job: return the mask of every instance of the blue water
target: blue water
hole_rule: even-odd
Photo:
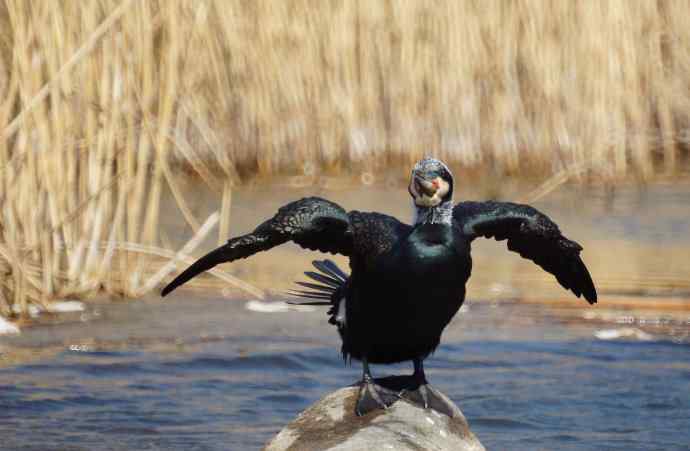
[[[66,351],[38,362],[0,370],[0,436],[2,449],[43,450],[121,450],[130,449],[233,450],[258,449],[298,412],[328,392],[353,382],[359,375],[359,366],[345,367],[335,348],[275,337],[247,336],[240,339],[228,338],[160,350],[147,346],[131,346],[121,351]],[[491,450],[690,450],[690,345],[662,341],[642,342],[601,342],[593,338],[561,341],[493,340],[451,342],[443,345],[427,363],[430,382],[448,394],[461,407],[477,437]],[[409,371],[405,365],[373,368],[379,375]],[[269,352],[247,352],[247,348],[277,349]]]
[[[354,383],[360,376],[359,365],[345,366],[339,355],[337,333],[326,323],[324,311],[271,314],[247,311],[242,300],[225,298],[224,290],[207,290],[204,295],[179,290],[164,301],[158,298],[124,303],[90,304],[86,313],[64,322],[27,328],[20,337],[0,337],[0,450],[257,450],[304,408],[336,388]],[[493,254],[519,262],[519,258],[504,251],[505,245],[482,240],[475,245],[475,273],[468,286],[468,310],[457,316],[444,334],[441,348],[426,363],[429,380],[458,404],[478,438],[490,450],[690,450],[690,315],[685,311],[660,313],[661,325],[651,332],[651,341],[598,341],[594,334],[601,329],[651,327],[631,311],[618,313],[636,321],[619,324],[614,320],[584,320],[582,313],[610,314],[606,291],[595,308],[571,296],[567,310],[564,305],[476,302],[480,278],[503,285],[522,276],[495,273]],[[688,247],[690,189],[674,184],[631,193],[619,193],[615,204],[579,191],[560,191],[539,202],[539,208],[553,216],[570,237],[582,242],[588,265],[610,238],[645,244],[635,255],[635,277],[682,281],[687,262],[664,252],[670,245]],[[302,191],[264,187],[264,191],[251,188],[233,194],[233,231],[251,230],[288,200],[314,194],[312,186]],[[382,211],[403,218],[409,218],[409,199],[404,189],[382,190],[366,186],[352,190],[336,190],[320,194],[353,208]],[[272,280],[293,280],[314,256],[288,246],[252,257],[254,268],[269,269]],[[173,207],[160,209],[169,238],[181,246],[191,234]],[[196,217],[204,217],[217,208],[217,197],[195,193]],[[4,356],[17,350],[40,356],[20,366],[6,367]],[[232,265],[233,275],[261,281],[261,286],[271,288],[263,271],[257,280],[243,263]],[[373,366],[375,376],[409,372],[409,364],[390,367]],[[611,275],[593,273],[595,280],[630,276],[614,267]],[[680,289],[672,295],[688,295]]]

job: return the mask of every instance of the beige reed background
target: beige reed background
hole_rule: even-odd
[[[163,260],[186,257],[217,224],[220,238],[227,236],[232,184],[242,178],[279,173],[377,171],[393,163],[404,165],[429,152],[454,163],[494,174],[557,174],[567,170],[578,181],[644,180],[687,172],[690,137],[690,28],[687,24],[688,1],[374,1],[184,1],[110,0],[57,1],[4,0],[0,8],[0,314],[25,311],[29,302],[46,307],[51,299],[105,292],[137,296],[155,287],[174,267]],[[169,189],[196,236],[179,252],[164,248],[158,235],[160,198]],[[219,193],[220,211],[208,218],[194,219],[178,181],[193,174]]]

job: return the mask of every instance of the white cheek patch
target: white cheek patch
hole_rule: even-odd
[[[435,193],[434,196],[430,197],[426,195],[423,195],[415,198],[415,204],[419,206],[428,207],[433,207],[438,205],[441,201],[440,197]]]
[[[414,183],[411,183],[410,188],[414,195],[415,204],[419,206],[426,207],[434,207],[438,205],[442,202],[443,197],[448,193],[450,188],[449,183],[440,178],[436,178],[439,188],[432,197],[425,194],[420,194],[417,190]]]
[[[444,197],[448,194],[450,187],[449,183],[441,178],[437,178],[439,184],[439,188],[436,193],[437,196],[442,199]]]

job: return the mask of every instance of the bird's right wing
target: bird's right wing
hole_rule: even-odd
[[[256,253],[270,249],[291,240],[304,248],[326,252],[350,255],[353,247],[352,236],[348,214],[343,208],[336,204],[321,198],[311,197],[298,200],[281,207],[273,217],[261,224],[251,233],[230,240],[224,245],[203,256],[179,275],[162,290],[163,297],[195,276],[222,263],[248,257]]]

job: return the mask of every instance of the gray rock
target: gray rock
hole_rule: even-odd
[[[354,412],[359,389],[355,387],[346,387],[331,393],[305,410],[273,438],[263,450],[268,451],[321,451],[325,450],[340,451],[365,450],[369,451],[388,450],[432,450],[481,451],[486,450],[471,431],[464,416],[456,405],[453,418],[438,413],[432,410],[426,410],[402,400],[397,401],[387,410],[379,410],[359,418]]]

